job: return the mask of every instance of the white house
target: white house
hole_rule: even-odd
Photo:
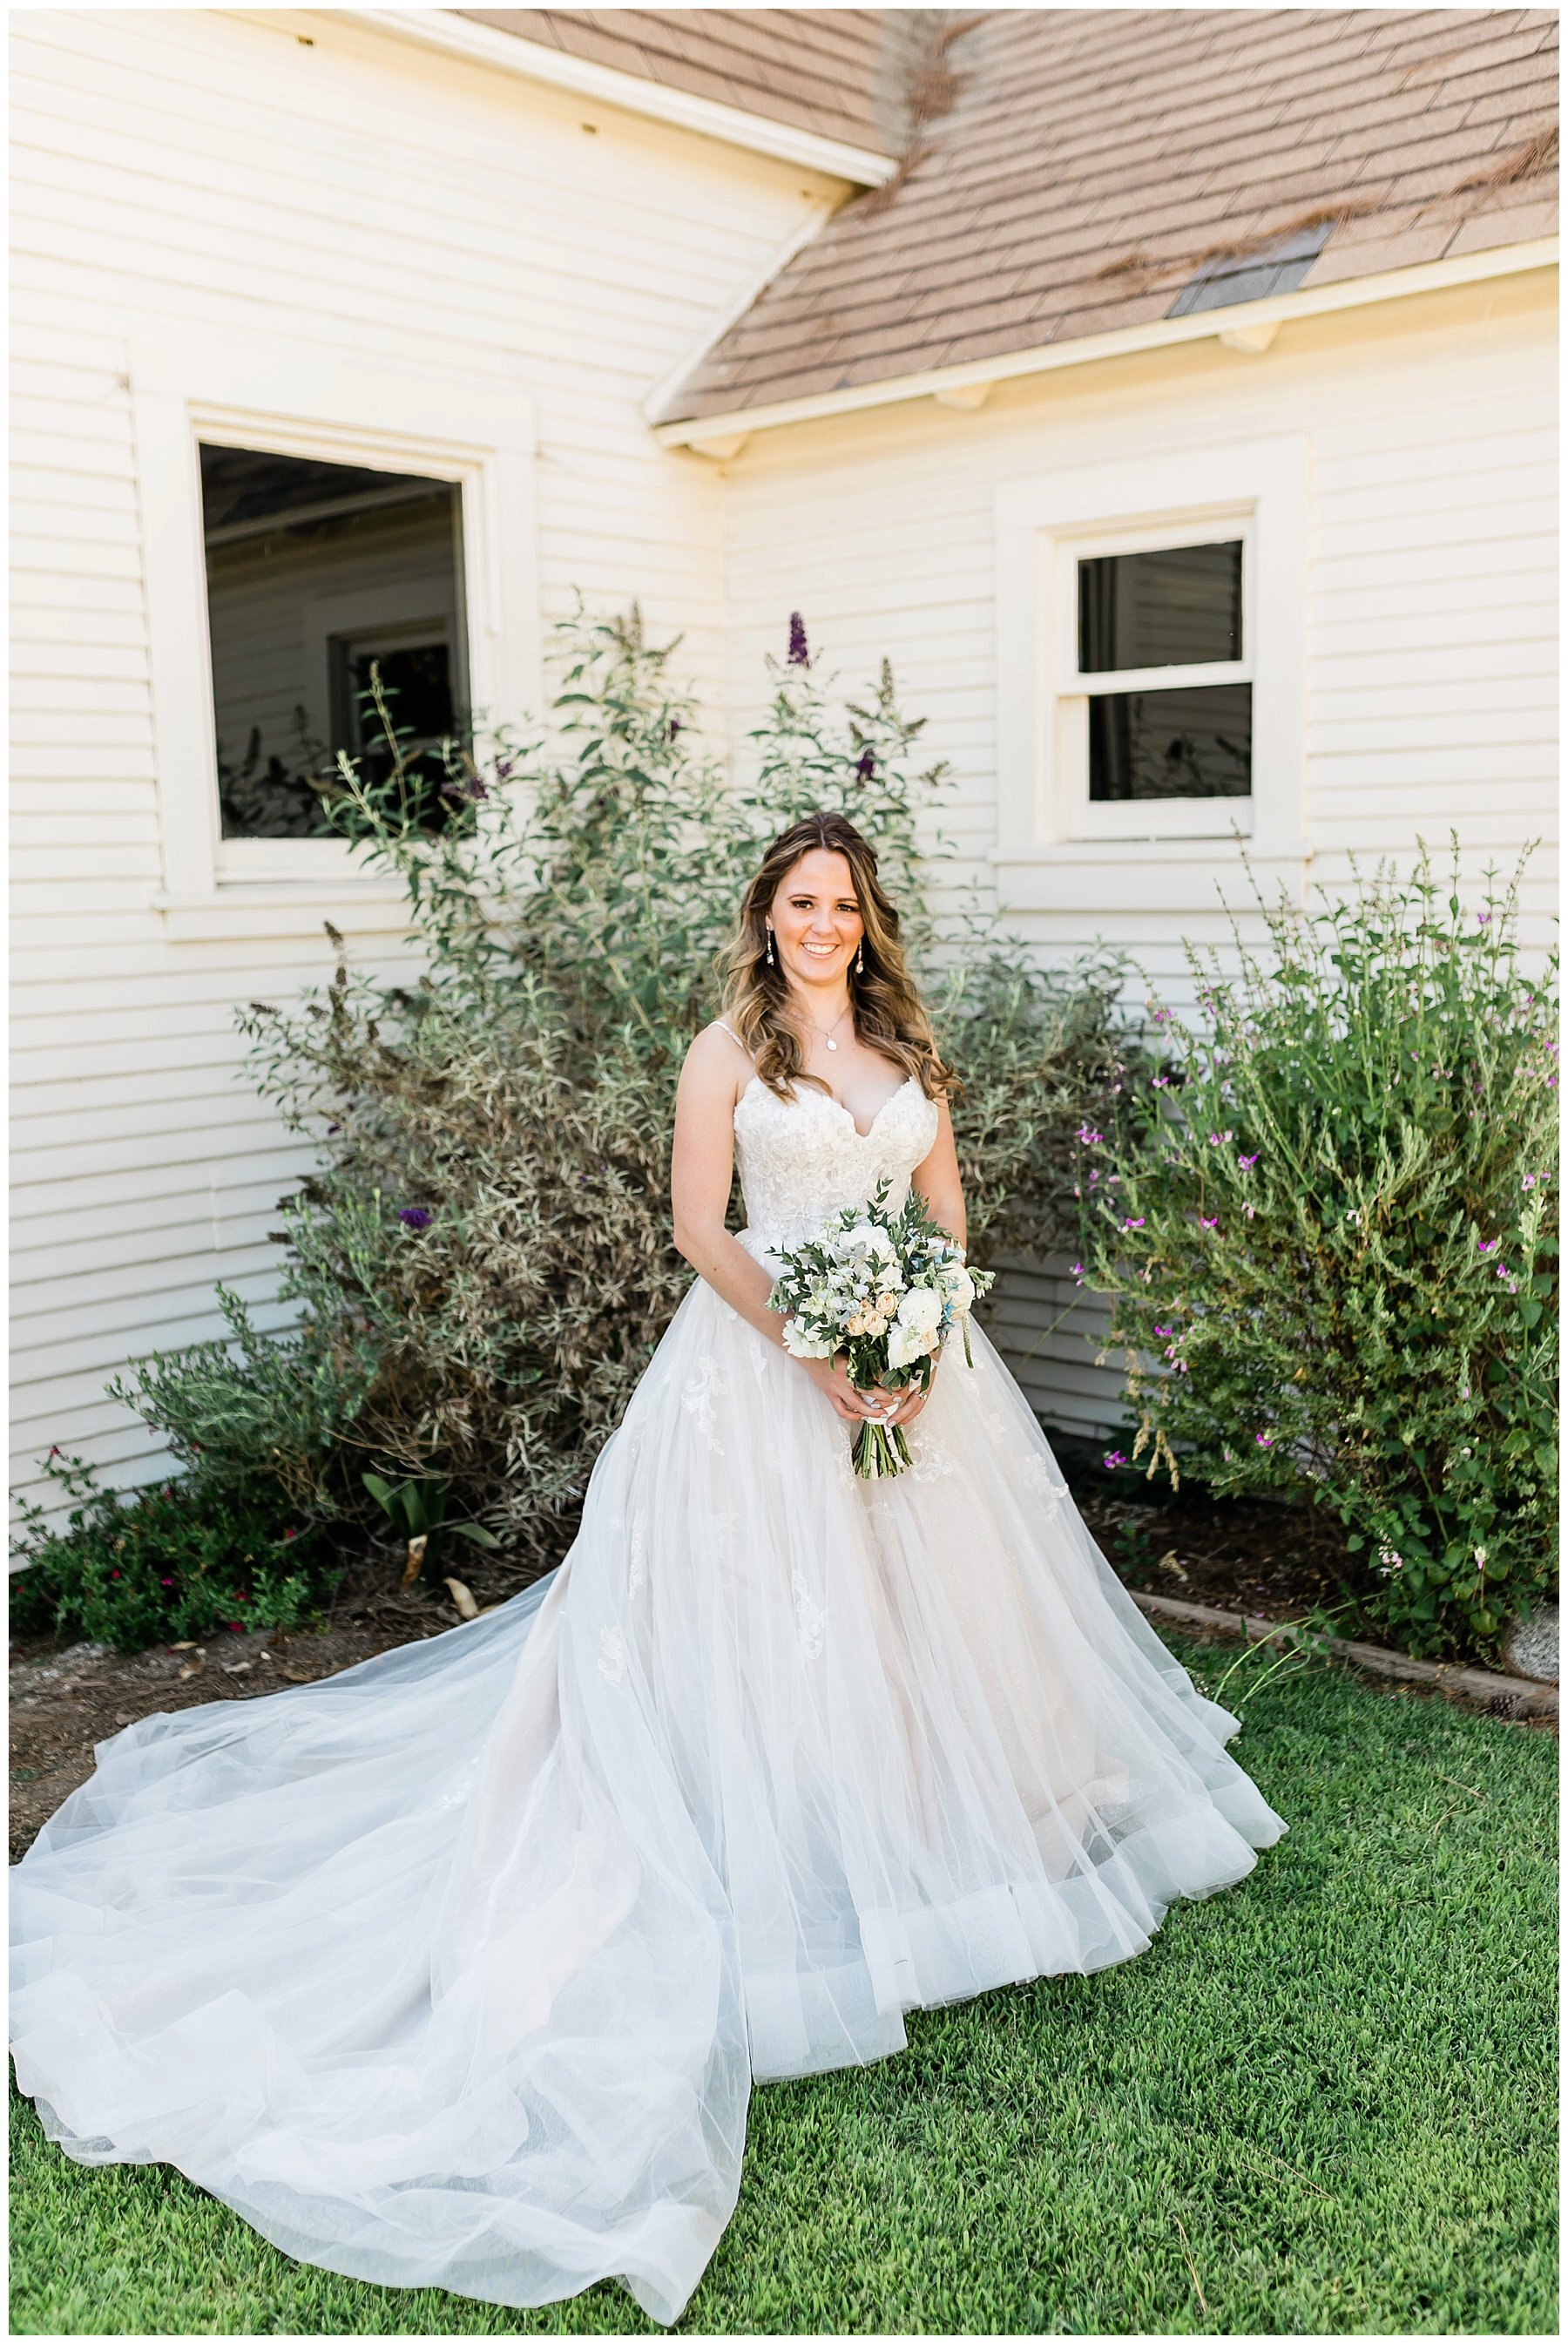
[[[294,773],[300,734],[353,744],[354,684],[375,655],[432,723],[462,700],[505,718],[538,702],[542,636],[576,590],[678,630],[705,702],[741,745],[791,608],[849,680],[888,653],[957,777],[963,854],[1034,949],[1055,960],[1105,936],[1177,985],[1181,936],[1220,934],[1217,881],[1241,900],[1239,833],[1264,876],[1298,893],[1455,828],[1472,874],[1553,827],[1553,16],[1540,11],[49,10],[12,15],[15,134],[16,1198],[13,1209],[15,1480],[55,1441],[132,1482],[156,1465],[148,1437],[101,1389],[126,1359],[213,1332],[218,1278],[265,1304],[276,1265],[266,1233],[297,1152],[239,1078],[234,1007],[322,975],[326,919],[373,960],[400,953],[397,903],[310,830]],[[1027,1366],[1042,1412],[1084,1430],[1103,1420],[1108,1393],[1064,1330]],[[1015,1290],[1012,1339],[1024,1350],[1057,1289],[1044,1274]],[[1543,938],[1553,873],[1536,857],[1529,913]]]

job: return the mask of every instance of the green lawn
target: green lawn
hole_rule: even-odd
[[[910,2053],[876,2068],[759,2090],[739,2212],[681,2326],[686,2332],[1554,2333],[1554,1743],[1546,1734],[1368,1686],[1327,1666],[1251,1656],[1224,1695],[1247,1721],[1239,1752],[1293,1829],[1240,1889],[1173,1914],[1147,1957],[1087,1980],[1050,1980],[910,2020]],[[607,2287],[541,2314],[514,2314],[441,2293],[387,2291],[293,2265],[202,2193],[165,2169],[77,2169],[44,2141],[28,2105],[13,2120],[13,2324],[21,2333],[420,2334],[645,2332],[649,2327],[620,2288]],[[1229,1653],[1182,1652],[1211,1687],[1233,1662]]]

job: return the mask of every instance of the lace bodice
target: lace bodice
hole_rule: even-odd
[[[775,1251],[808,1238],[835,1210],[868,1200],[882,1178],[890,1179],[890,1200],[895,1207],[905,1199],[911,1174],[933,1147],[939,1126],[938,1109],[912,1077],[883,1105],[866,1135],[859,1133],[849,1110],[825,1093],[801,1084],[792,1099],[782,1099],[754,1076],[738,1101],[734,1116],[738,1158],[749,1222],[742,1236],[749,1249]]]

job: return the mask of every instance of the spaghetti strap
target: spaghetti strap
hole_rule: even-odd
[[[750,1063],[750,1053],[747,1050],[744,1043],[724,1019],[719,1018],[713,1022],[742,1050]]]

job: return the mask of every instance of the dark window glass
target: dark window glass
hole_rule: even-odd
[[[1079,561],[1079,664],[1081,674],[1241,659],[1241,543],[1234,541],[1096,558]]]
[[[1241,797],[1251,793],[1251,687],[1245,683],[1097,695],[1089,699],[1091,800],[1095,802]]]
[[[200,451],[222,832],[226,838],[321,836],[329,831],[322,811],[340,751],[364,758],[367,778],[384,781],[393,763],[379,718],[366,696],[375,662],[389,716],[409,762],[405,778],[419,819],[436,827],[445,819],[443,739],[462,734],[467,694],[463,643],[459,494],[451,482],[205,444]]]

